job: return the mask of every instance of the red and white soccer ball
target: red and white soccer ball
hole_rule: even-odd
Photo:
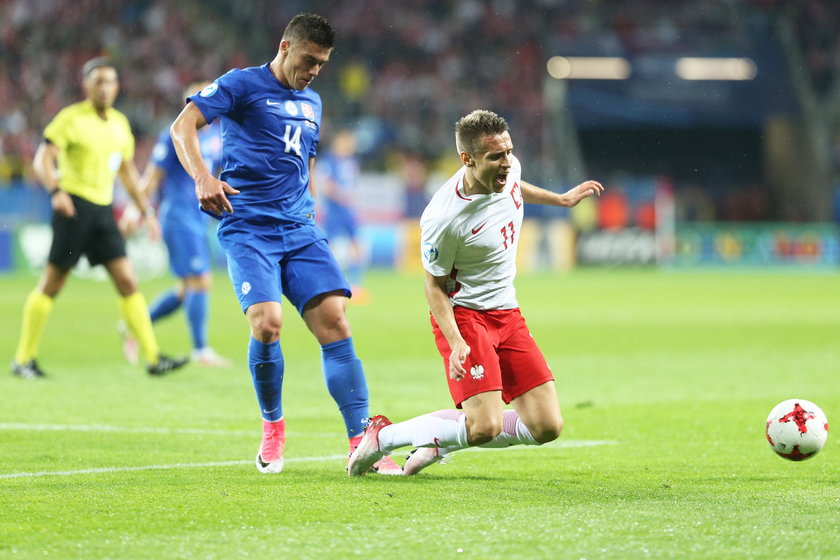
[[[808,459],[817,454],[826,442],[828,434],[828,421],[822,410],[812,402],[801,399],[791,399],[782,402],[775,406],[767,418],[766,427],[766,437],[772,449],[781,457],[794,461],[800,461]]]

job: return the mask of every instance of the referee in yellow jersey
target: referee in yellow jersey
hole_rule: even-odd
[[[53,238],[47,265],[37,286],[28,296],[24,305],[21,336],[12,365],[12,373],[23,378],[34,379],[45,377],[36,360],[43,330],[55,299],[82,254],[86,255],[91,265],[104,265],[118,291],[120,312],[125,322],[139,342],[150,375],[162,375],[187,364],[187,358],[176,359],[160,354],[144,296],[139,292],[134,270],[126,255],[125,243],[113,217],[112,206],[115,179],[117,175],[136,204],[142,210],[153,235],[159,235],[159,226],[153,208],[139,185],[139,174],[134,163],[134,139],[127,117],[112,107],[120,87],[115,66],[104,58],[95,58],[84,64],[83,83],[86,99],[62,109],[47,126],[33,162],[36,174],[51,196]]]

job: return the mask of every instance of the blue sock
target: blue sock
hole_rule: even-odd
[[[151,321],[154,322],[175,312],[182,304],[175,289],[171,289],[158,295],[149,308]]]
[[[267,344],[262,343],[251,337],[249,342],[248,361],[256,393],[263,419],[272,422],[280,420],[283,416],[281,402],[284,371],[284,361],[279,341]]]
[[[339,341],[327,344],[322,346],[322,368],[328,391],[337,403],[345,423],[348,438],[360,435],[364,430],[364,422],[369,416],[368,406],[369,396],[362,365],[355,353],[351,337]]]
[[[207,331],[207,320],[209,305],[208,293],[205,291],[194,291],[190,290],[185,292],[184,304],[194,348],[199,349],[204,348],[207,344],[206,329]]]

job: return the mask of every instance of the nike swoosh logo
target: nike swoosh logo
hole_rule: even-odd
[[[280,102],[272,102],[272,101],[267,99],[266,102],[267,105],[272,106],[280,105]]]
[[[476,227],[472,228],[472,234],[476,234],[486,225],[487,221],[483,222],[483,223]]]

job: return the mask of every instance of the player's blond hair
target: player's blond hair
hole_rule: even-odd
[[[494,136],[509,131],[509,126],[505,119],[490,110],[475,110],[458,120],[455,126],[456,140],[456,147],[459,153],[467,153],[473,155],[481,148],[481,140],[488,136]]]

